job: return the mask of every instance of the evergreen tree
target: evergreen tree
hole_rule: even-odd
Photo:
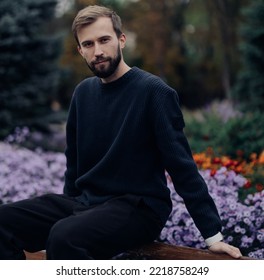
[[[56,65],[57,59],[60,53],[60,38],[49,33],[46,27],[49,22],[54,16],[55,8],[58,0],[1,0],[0,5],[0,77],[1,81],[0,86],[0,137],[5,137],[15,126],[31,126],[41,123],[42,118],[47,115],[50,109],[50,105],[58,82],[59,72]]]
[[[244,10],[244,14],[246,18],[246,21],[241,29],[241,34],[243,38],[243,42],[241,46],[243,68],[239,73],[233,92],[234,99],[240,103],[242,108],[246,111],[255,111],[257,110],[264,111],[264,81],[263,77],[264,63],[264,0],[256,0],[251,6]]]

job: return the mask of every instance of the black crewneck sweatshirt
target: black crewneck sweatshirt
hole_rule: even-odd
[[[177,93],[159,78],[134,66],[124,75],[116,81],[104,84],[98,77],[87,78],[77,86],[72,99],[67,124],[67,147],[66,151],[67,167],[65,174],[65,181],[64,192],[71,196],[75,196],[87,205],[102,203],[113,197],[128,194],[139,196],[158,214],[162,222],[165,223],[171,211],[171,204],[170,193],[166,183],[165,170],[170,174],[177,192],[184,200],[187,208],[194,221],[204,238],[210,237],[221,231],[221,222],[216,207],[208,192],[207,186],[198,171],[185,136],[183,132],[184,124],[182,113],[179,106]]]

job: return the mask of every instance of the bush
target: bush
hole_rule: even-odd
[[[191,148],[193,152],[198,153],[204,151],[209,147],[211,147],[217,152],[221,151],[219,140],[219,126],[222,129],[223,124],[220,118],[215,115],[206,115],[201,114],[198,118],[194,117],[195,118],[185,118],[186,127],[185,128],[185,133],[189,142]]]
[[[222,115],[218,112],[206,109],[203,109],[198,112],[191,113],[184,111],[186,125],[185,132],[193,152],[198,153],[205,151],[208,147],[212,147],[214,151],[220,155],[228,155],[234,158],[239,154],[241,157],[241,154],[248,159],[252,153],[260,154],[264,147],[264,129],[263,131],[264,115],[258,111],[242,114],[237,112],[227,118],[228,112],[223,110]]]
[[[221,128],[219,135],[219,141],[222,142],[222,145],[224,153],[232,157],[236,156],[242,152],[246,158],[249,158],[252,153],[260,154],[264,147],[264,129],[263,131],[264,116],[262,112],[256,111],[251,113],[247,113],[240,117],[231,119]]]

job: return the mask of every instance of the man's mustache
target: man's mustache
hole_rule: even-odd
[[[109,61],[111,59],[108,57],[100,57],[102,58],[98,58],[90,63],[92,64],[93,65],[103,62]]]

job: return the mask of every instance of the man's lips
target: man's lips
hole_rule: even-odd
[[[102,60],[93,62],[94,65],[98,65],[104,63],[108,61],[108,59],[106,59]]]

